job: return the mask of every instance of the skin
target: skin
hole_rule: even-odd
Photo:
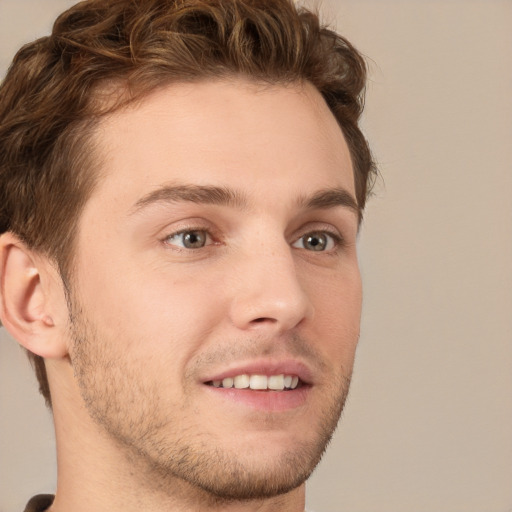
[[[304,510],[304,483],[321,456],[339,418],[348,389],[359,332],[361,305],[361,284],[356,252],[357,212],[349,200],[355,196],[351,159],[342,132],[319,93],[310,84],[264,86],[235,79],[212,82],[173,85],[159,90],[145,100],[104,120],[96,133],[96,146],[102,161],[100,182],[83,211],[77,235],[70,312],[56,270],[40,261],[42,298],[34,301],[41,321],[54,331],[46,357],[53,400],[58,452],[58,488],[52,511],[162,510],[285,511],[296,512]],[[214,377],[249,368],[265,370],[299,369],[305,386],[291,392],[230,392],[207,385]],[[221,201],[189,195],[199,187],[214,187],[230,192]],[[184,236],[189,233],[206,241],[203,247],[184,248]],[[334,189],[336,200],[311,202],[312,196]],[[320,240],[327,243],[324,251],[312,250]],[[14,250],[11,266],[21,259]]]

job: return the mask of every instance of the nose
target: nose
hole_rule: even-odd
[[[271,249],[267,247],[265,252],[257,251],[249,255],[244,255],[242,262],[233,269],[234,275],[232,274],[234,286],[230,314],[232,323],[240,329],[247,330],[272,331],[272,334],[279,334],[294,328],[304,320],[313,316],[313,305],[306,291],[301,284],[292,252],[292,248],[283,240],[278,246]]]

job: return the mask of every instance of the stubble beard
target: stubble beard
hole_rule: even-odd
[[[273,459],[270,454],[263,463],[260,456],[255,461],[249,456],[225,449],[205,432],[198,432],[194,425],[172,424],[172,419],[158,414],[162,409],[158,386],[141,378],[146,375],[140,365],[125,366],[109,345],[108,340],[102,339],[77,308],[73,307],[70,317],[72,343],[71,359],[74,371],[86,409],[93,420],[121,449],[132,471],[137,471],[137,480],[159,492],[172,494],[181,491],[191,501],[194,490],[198,498],[216,506],[223,502],[259,500],[275,497],[290,492],[304,483],[318,464],[334,433],[348,394],[350,375],[337,375],[329,391],[321,417],[310,428],[315,432],[309,438]],[[254,447],[256,452],[262,447]]]

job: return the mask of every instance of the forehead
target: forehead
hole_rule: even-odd
[[[97,200],[109,201],[109,197],[127,195],[136,201],[136,196],[169,182],[227,186],[255,191],[262,188],[262,184],[273,184],[303,194],[306,187],[322,188],[340,186],[354,192],[352,166],[349,151],[340,128],[319,92],[311,84],[265,85],[239,79],[173,84],[160,89],[141,101],[111,115],[102,121],[95,134],[96,146],[102,164],[101,179],[95,195]]]

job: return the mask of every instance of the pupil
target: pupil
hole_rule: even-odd
[[[319,235],[310,235],[307,239],[307,244],[312,250],[317,251],[323,250],[326,244],[325,238],[323,236]]]
[[[186,247],[202,247],[204,244],[203,237],[197,232],[190,232],[185,235],[184,239],[184,243]]]

